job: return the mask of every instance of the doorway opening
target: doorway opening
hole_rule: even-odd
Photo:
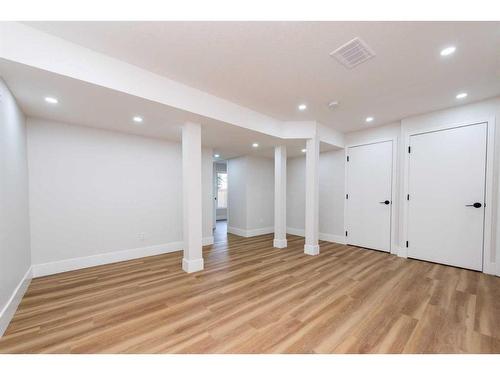
[[[214,243],[227,241],[227,221],[228,189],[228,184],[227,163],[224,161],[214,162],[214,226],[213,224],[214,232]]]

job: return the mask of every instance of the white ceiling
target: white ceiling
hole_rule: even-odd
[[[281,120],[316,120],[342,131],[353,131],[367,127],[364,120],[368,115],[376,118],[369,126],[381,125],[412,115],[500,95],[500,22],[26,22],[31,26],[240,104]],[[376,53],[376,57],[350,71],[329,56],[330,52],[356,36],[361,37]],[[438,52],[447,45],[455,45],[458,51],[445,59]],[[454,96],[461,91],[470,93],[465,101],[457,101]],[[333,111],[326,106],[333,99],[341,104]],[[309,109],[303,113],[297,110],[298,103],[307,103]]]
[[[71,124],[88,126],[175,141],[181,141],[181,125],[188,120],[202,123],[202,144],[210,147],[224,159],[251,154],[273,158],[273,147],[278,144],[286,144],[290,157],[302,155],[301,150],[305,145],[305,140],[284,140],[239,127],[196,115],[137,97],[17,63],[0,59],[0,75],[7,84],[26,115]],[[50,105],[43,100],[49,95],[59,100],[58,105]],[[144,123],[138,124],[133,122],[132,118],[137,115],[143,117]],[[333,146],[322,145],[324,151],[333,149]],[[250,145],[254,142],[259,143],[259,148],[255,149]]]

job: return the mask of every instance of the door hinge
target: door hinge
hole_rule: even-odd
[[[345,231],[345,236],[348,236],[348,231]]]
[[[350,158],[349,160],[349,156],[347,156],[347,162],[349,162]]]
[[[348,199],[348,194],[346,194],[346,199]]]
[[[407,195],[407,199],[409,202],[410,198],[410,195],[408,193]]]
[[[411,146],[408,146],[408,153],[411,153]]]
[[[406,242],[406,248],[410,247],[409,246],[409,242],[407,240]]]

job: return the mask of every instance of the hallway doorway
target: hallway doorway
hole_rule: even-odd
[[[216,228],[215,228],[213,233],[214,239],[214,243],[218,243],[227,242],[227,220],[217,220],[216,223]]]

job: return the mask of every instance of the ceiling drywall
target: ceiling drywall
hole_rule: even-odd
[[[382,125],[411,115],[453,106],[494,96],[500,95],[500,22],[27,22],[28,25],[240,104],[281,120],[315,120],[341,131],[352,131],[366,128],[365,118],[372,115],[375,119],[369,126]],[[329,53],[354,37],[361,37],[375,53],[375,57],[352,69],[347,69],[329,56]],[[453,44],[458,48],[454,55],[443,58],[439,53],[442,48]],[[467,91],[470,95],[463,101],[457,101],[454,96],[461,91]],[[307,103],[308,109],[301,113],[297,108],[298,103]],[[334,99],[340,104],[332,111],[327,104]]]
[[[300,139],[285,140],[274,137],[200,116],[127,94],[10,61],[0,59],[0,76],[6,83],[26,115],[70,124],[88,126],[144,136],[176,141],[181,141],[181,125],[188,120],[202,123],[202,142],[204,146],[210,147],[223,159],[244,155],[254,155],[272,157],[274,145],[286,144],[290,156],[299,156],[306,142]],[[52,105],[45,102],[47,95],[59,99],[59,104]],[[135,116],[143,117],[143,123],[137,124],[131,119]],[[332,146],[324,145],[323,151],[336,149]],[[258,148],[251,147],[254,142],[259,144]]]

